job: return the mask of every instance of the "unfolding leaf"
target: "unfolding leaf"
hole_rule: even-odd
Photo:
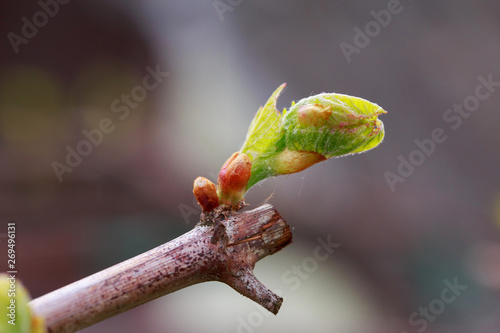
[[[249,129],[245,142],[240,152],[249,155],[251,162],[256,158],[272,154],[275,150],[276,143],[280,136],[280,127],[281,115],[276,108],[276,102],[278,97],[287,84],[284,83],[275,90],[264,106],[260,108],[251,123]]]
[[[339,94],[325,93],[303,99],[293,106],[283,118],[283,126],[285,133],[282,144],[290,150],[311,151],[321,154],[326,158],[342,156],[366,151],[375,147],[381,142],[384,136],[383,123],[377,119],[378,115],[386,112],[376,104],[360,98]]]
[[[249,155],[252,165],[250,179],[246,187],[247,189],[266,178],[282,174],[287,174],[301,171],[314,164],[330,158],[364,152],[377,146],[384,139],[384,130],[383,123],[377,118],[381,114],[386,113],[381,107],[364,99],[347,95],[331,93],[324,93],[302,99],[297,103],[292,103],[290,110],[282,115],[276,110],[276,100],[285,86],[284,83],[273,93],[264,107],[260,108],[250,126],[247,138],[240,152]]]

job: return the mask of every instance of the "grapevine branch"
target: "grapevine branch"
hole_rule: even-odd
[[[251,123],[243,146],[224,163],[218,175],[217,185],[203,177],[198,177],[193,183],[193,193],[203,211],[200,223],[191,231],[167,243],[145,253],[29,302],[34,314],[45,319],[49,332],[73,332],[164,295],[197,283],[208,281],[222,281],[276,315],[283,300],[263,285],[253,274],[254,265],[259,260],[278,251],[291,242],[291,229],[272,206],[264,205],[251,211],[237,212],[244,204],[244,196],[250,187],[269,177],[299,172],[315,164],[330,158],[359,153],[375,148],[385,138],[384,126],[377,116],[387,113],[381,107],[364,99],[341,94],[324,93],[309,97],[292,104],[287,112],[280,113],[276,108],[276,101],[286,84],[282,84],[275,91],[264,106],[260,108]]]
[[[271,205],[266,204],[250,211],[238,212],[215,212],[205,216],[194,229],[171,241],[142,254],[35,299],[30,302],[30,306],[35,315],[42,316],[45,320],[48,332],[74,332],[162,296],[200,282],[213,281],[224,282],[243,295],[253,300],[276,315],[282,303],[283,299],[265,287],[253,274],[253,269],[256,262],[268,255],[276,253],[291,242],[292,236],[290,229],[286,222]]]

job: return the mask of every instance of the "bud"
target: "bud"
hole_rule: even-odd
[[[319,162],[326,160],[324,156],[318,153],[310,151],[304,151],[290,150],[286,147],[281,153],[277,155],[274,161],[274,171],[278,174],[287,174],[299,172]]]
[[[225,204],[234,208],[242,201],[251,175],[251,168],[252,164],[248,155],[236,152],[226,161],[219,172],[217,188],[217,192],[220,203]]]
[[[204,212],[210,212],[214,209],[219,206],[219,203],[215,184],[206,178],[202,177],[199,177],[195,179],[193,186],[193,193],[201,207]]]
[[[318,104],[306,104],[308,105],[303,105],[298,108],[298,120],[301,125],[306,126],[310,126],[321,127],[327,125],[329,119],[332,113],[332,111],[329,107]]]
[[[248,155],[252,164],[251,177],[247,185],[247,189],[265,178],[302,171],[306,168],[329,158],[364,152],[376,147],[383,139],[384,135],[383,123],[376,117],[386,112],[379,106],[361,98],[346,95],[331,93],[324,93],[302,99],[297,104],[293,103],[289,111],[285,109],[282,114],[276,109],[277,99],[285,87],[284,83],[273,93],[264,106],[259,109],[249,128],[245,142],[240,151]]]
[[[313,151],[322,155],[326,158],[330,158],[363,152],[373,148],[381,142],[384,136],[383,123],[377,118],[380,114],[387,113],[382,108],[375,104],[360,98],[339,94],[332,94],[324,93],[303,99],[296,104],[283,116],[284,140],[285,147],[291,150],[308,151]]]

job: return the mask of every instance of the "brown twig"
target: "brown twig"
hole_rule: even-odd
[[[281,305],[282,299],[264,286],[253,274],[252,270],[257,261],[280,250],[291,242],[292,236],[289,227],[276,210],[271,205],[264,205],[253,210],[229,215],[213,214],[207,217],[189,232],[161,246],[59,289],[31,301],[30,306],[35,314],[44,317],[49,332],[73,332],[81,329],[167,294],[197,283],[209,281],[220,281],[227,284],[243,295],[253,300],[276,315]]]

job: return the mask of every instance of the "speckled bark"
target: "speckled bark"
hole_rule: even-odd
[[[208,281],[220,281],[226,283],[242,294],[257,302],[276,315],[283,300],[258,281],[251,271],[257,261],[280,250],[291,242],[292,237],[289,227],[276,210],[271,205],[265,205],[251,211],[236,213],[227,216],[214,214],[207,217],[191,231],[167,243],[147,252],[31,301],[30,306],[35,313],[45,318],[49,332],[74,332],[164,295],[197,283]]]

